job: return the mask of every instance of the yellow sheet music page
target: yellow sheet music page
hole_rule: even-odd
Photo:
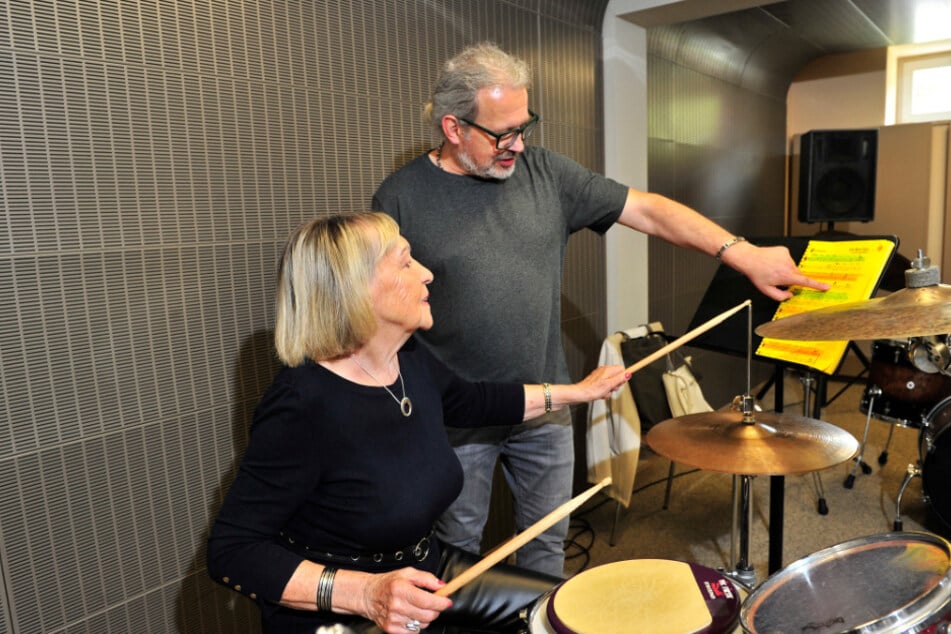
[[[781,303],[773,316],[773,320],[842,303],[869,300],[896,245],[893,241],[885,239],[874,240],[810,241],[799,263],[800,270],[810,278],[830,284],[831,288],[825,293],[801,287],[792,287],[793,297]],[[833,374],[841,361],[849,341],[810,341],[764,338],[756,351],[758,355],[814,368],[828,374]]]

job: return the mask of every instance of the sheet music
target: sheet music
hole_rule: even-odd
[[[772,320],[843,303],[869,300],[895,248],[895,242],[886,239],[829,241],[810,240],[799,263],[800,270],[810,278],[830,284],[831,288],[825,292],[799,287],[792,287],[793,296],[779,305]],[[849,341],[800,341],[763,338],[755,354],[816,369],[827,374],[834,373],[846,351]]]

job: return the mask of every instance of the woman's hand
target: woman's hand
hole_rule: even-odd
[[[571,404],[587,402],[608,397],[629,379],[630,375],[622,365],[613,365],[598,367],[578,383],[572,384],[552,384],[547,386],[548,398],[546,398],[546,385],[525,385],[525,420],[531,419],[546,413],[546,406],[555,411]]]
[[[570,388],[575,388],[576,393],[569,398],[577,399],[570,402],[586,402],[609,397],[614,391],[625,383],[630,377],[623,366],[617,365],[610,366],[599,366],[581,381],[571,386],[564,386]]]
[[[363,594],[364,616],[372,620],[384,631],[391,634],[405,634],[425,628],[453,603],[450,599],[432,593],[445,583],[432,574],[412,568],[404,568],[388,573],[369,575]]]

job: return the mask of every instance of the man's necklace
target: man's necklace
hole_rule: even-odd
[[[399,367],[398,374],[400,381],[403,394],[402,399],[398,398],[387,386],[380,381],[365,367],[360,362],[355,354],[350,356],[358,366],[372,379],[385,389],[398,404],[401,412],[404,417],[409,417],[412,412],[412,402],[406,394],[405,385]]]
[[[436,160],[436,165],[440,170],[444,170],[441,161],[441,154],[443,149],[444,141],[441,145],[436,148],[436,152],[435,156]]]

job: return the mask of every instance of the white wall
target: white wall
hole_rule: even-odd
[[[610,0],[606,11],[603,32],[605,111],[605,175],[634,188],[647,189],[647,67],[645,30],[619,17],[629,12],[664,3],[627,0]],[[648,322],[647,236],[616,225],[606,234],[607,333]]]
[[[787,134],[789,138],[813,129],[842,129],[879,127],[885,123],[886,53],[884,49],[876,49],[871,51],[825,56],[806,65],[797,75],[790,86],[787,96]]]
[[[606,175],[636,189],[647,189],[648,126],[647,121],[647,31],[620,16],[665,6],[670,9],[664,16],[667,20],[684,21],[770,3],[777,0],[610,0],[605,12],[603,29],[605,128],[605,165]],[[616,225],[606,234],[607,333],[648,322],[647,236]]]

